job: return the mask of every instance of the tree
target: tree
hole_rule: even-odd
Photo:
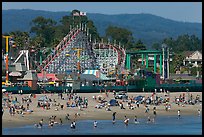
[[[168,38],[165,38],[162,43],[166,43],[164,44],[168,45],[168,47],[172,49],[173,52],[177,52],[176,49],[177,45],[173,39],[172,37]]]
[[[12,36],[17,46],[21,49],[25,49],[29,41],[30,37],[28,32],[14,31],[15,32],[10,32],[9,35]]]
[[[160,50],[161,48],[160,44],[158,43],[154,43],[152,46],[152,48],[156,50]]]
[[[52,41],[54,38],[55,28],[54,30],[56,23],[57,22],[51,19],[47,19],[41,16],[38,17],[31,21],[33,22],[31,24],[34,26],[31,28],[31,32],[37,34],[35,35],[40,36],[44,38],[45,40],[45,44],[44,42],[42,46],[45,47],[43,46],[48,47],[52,42]]]
[[[174,56],[172,58],[173,61],[171,62],[170,67],[170,73],[174,73],[178,70],[180,70],[180,67],[183,66],[183,59],[185,58],[183,54],[181,53],[179,54],[174,54]]]
[[[91,34],[92,40],[96,40],[94,39],[99,40],[100,38],[100,37],[97,31],[97,29],[94,25],[93,21],[89,20],[87,22],[87,26],[89,29],[89,33]]]
[[[75,9],[75,11],[74,9],[71,13],[71,16],[64,16],[62,19],[61,21],[60,19],[61,25],[59,28],[59,29],[56,30],[56,32],[59,31],[57,32],[62,32],[62,34],[67,34],[70,30],[70,24],[72,28],[75,27],[77,27],[78,24],[78,28],[80,24],[86,25],[85,24],[88,26],[86,27],[89,28],[89,34],[91,34],[92,41],[93,40],[99,40],[100,38],[99,33],[98,35],[97,29],[94,25],[93,21],[89,20],[88,20],[87,16],[74,16],[72,15],[76,13],[80,14],[80,11]],[[61,31],[58,30],[61,29]]]
[[[29,46],[30,38],[29,34],[28,32],[14,31],[15,32],[10,32],[9,35],[13,37],[12,38],[16,46],[17,47],[14,47],[10,45],[9,47],[10,57],[14,57],[13,58],[17,57],[18,54],[20,50],[27,49],[28,49],[30,45]]]
[[[106,30],[106,37],[112,41],[115,40],[121,42],[122,45],[126,45],[126,49],[128,49],[132,47],[133,47],[133,39],[132,32],[130,32],[130,31],[126,29],[113,26],[109,26]]]
[[[42,46],[45,41],[45,40],[46,39],[41,36],[36,36],[31,39],[30,44],[32,47],[32,48],[36,49],[42,47],[41,44]]]
[[[171,49],[172,47],[172,51],[176,53],[181,53],[183,51],[189,51],[202,50],[202,42],[199,38],[194,35],[189,36],[188,34],[184,34],[186,35],[181,35],[177,37],[178,38],[174,40],[174,39],[170,37],[171,38],[165,38],[163,41],[163,43],[166,43]]]
[[[136,50],[146,50],[146,47],[143,42],[139,39],[136,43],[135,46]]]

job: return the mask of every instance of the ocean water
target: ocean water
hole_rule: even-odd
[[[122,120],[117,120],[116,118],[116,123],[114,124],[113,125],[111,120],[97,120],[98,123],[96,128],[93,127],[93,124],[94,120],[81,120],[76,122],[76,129],[72,129],[70,128],[70,124],[58,125],[54,125],[54,127],[49,129],[48,125],[43,125],[43,127],[41,128],[36,128],[32,125],[22,126],[24,127],[12,128],[3,128],[2,130],[2,134],[5,135],[202,135],[202,117],[194,116],[182,116],[180,120],[179,118],[178,120],[176,116],[157,116],[154,123],[147,123],[147,119],[137,119],[139,120],[139,124],[135,124],[131,118],[128,126],[125,125]]]

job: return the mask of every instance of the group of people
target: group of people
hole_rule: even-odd
[[[58,124],[62,125],[62,120],[60,117],[59,122],[56,122],[56,116],[52,116],[49,118],[49,122],[48,126],[53,128],[54,124]],[[152,120],[150,116],[148,116],[147,121],[147,123],[153,123],[155,122],[156,112],[156,107],[154,107],[153,110],[154,118],[153,116]],[[74,117],[75,115],[75,117],[73,121],[71,123],[70,127],[71,129],[75,129],[76,128],[76,124],[75,120],[77,116],[81,116],[80,115],[79,113],[75,113]],[[126,126],[128,126],[129,122],[130,119],[125,115],[124,117],[124,121],[123,121]],[[35,127],[42,128],[43,124],[43,120],[42,118],[38,124],[35,124]],[[112,123],[115,124],[116,120],[116,112],[113,112],[112,115]],[[136,124],[140,123],[139,122],[137,116],[135,115],[133,122]],[[95,120],[93,123],[93,127],[96,128],[98,124],[99,123]],[[67,120],[71,120],[70,119],[69,115],[70,116],[67,112],[65,119]],[[178,111],[178,119],[182,118],[181,117],[181,114],[179,109]],[[200,108],[199,110],[198,108],[198,116],[200,116],[201,112]]]
[[[113,112],[112,117],[112,123],[115,124],[116,116],[116,112]],[[128,125],[130,119],[128,118],[126,117],[128,116],[124,116],[124,121],[125,125]],[[137,116],[136,115],[134,119],[134,123],[137,123],[135,124],[139,123],[138,118],[137,120]]]
[[[193,94],[188,93],[187,96],[184,92],[183,94],[180,94],[177,98],[175,95],[175,100],[174,100],[176,104],[183,106],[185,104],[193,105],[197,103],[202,102],[200,99],[200,95],[197,94],[194,98]]]

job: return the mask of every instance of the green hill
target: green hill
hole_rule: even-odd
[[[181,22],[168,19],[153,15],[149,14],[128,14],[108,15],[91,13],[87,13],[87,15],[94,23],[100,35],[103,36],[105,33],[106,28],[110,25],[118,26],[119,27],[123,27],[131,31],[132,31],[133,35],[136,39],[140,39],[146,44],[148,48],[151,48],[153,42],[160,42],[167,37],[171,37],[175,38],[179,35],[186,34],[192,35],[193,34],[202,39],[202,23],[195,23]],[[2,10],[2,33],[19,30],[22,31],[29,31],[31,26],[30,25],[31,20],[38,16],[42,16],[48,18],[50,18],[58,22],[62,17],[66,15],[70,15],[70,12],[57,12],[43,11],[35,10],[23,9],[21,10]]]

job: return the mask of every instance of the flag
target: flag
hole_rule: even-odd
[[[86,12],[80,12],[80,16],[86,16]]]

